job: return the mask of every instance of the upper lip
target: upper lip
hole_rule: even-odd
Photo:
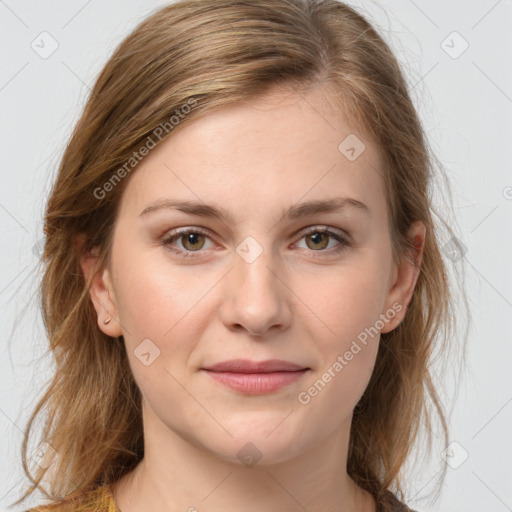
[[[307,368],[288,361],[275,359],[262,361],[254,361],[243,359],[234,359],[215,364],[202,369],[217,372],[253,373],[266,373],[282,371],[295,371],[307,369]]]

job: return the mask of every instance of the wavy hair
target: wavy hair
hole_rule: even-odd
[[[86,491],[117,480],[136,466],[143,456],[141,395],[131,372],[122,336],[114,339],[100,331],[89,292],[92,275],[87,282],[79,264],[79,254],[97,247],[100,255],[96,269],[109,260],[114,226],[122,192],[137,164],[126,166],[156,130],[172,126],[161,140],[200,117],[231,104],[264,95],[277,87],[290,87],[300,94],[314,87],[325,87],[356,127],[377,145],[383,157],[391,241],[395,260],[412,255],[414,248],[406,234],[411,224],[420,219],[427,228],[419,277],[404,320],[395,330],[382,335],[373,375],[353,414],[347,470],[356,483],[379,499],[390,488],[403,495],[403,468],[423,430],[430,450],[435,419],[445,444],[448,438],[447,416],[434,380],[432,366],[452,342],[456,317],[448,267],[442,256],[441,236],[456,239],[448,223],[435,212],[432,194],[436,176],[436,160],[430,149],[398,61],[382,37],[362,15],[338,0],[182,0],[161,8],[145,19],[121,42],[100,73],[66,147],[46,207],[44,222],[45,245],[41,260],[44,270],[38,292],[50,349],[55,362],[55,372],[30,417],[22,449],[23,468],[32,484],[17,504],[37,489],[56,502],[75,491]],[[43,412],[46,420],[38,442],[50,453],[57,454],[48,470],[41,464],[29,469],[28,443],[35,420]]]

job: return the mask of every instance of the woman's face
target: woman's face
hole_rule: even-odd
[[[334,436],[348,437],[352,411],[367,386],[375,361],[381,332],[391,331],[403,317],[417,274],[412,265],[393,266],[381,161],[377,149],[364,133],[354,130],[339,108],[335,108],[318,88],[305,95],[279,92],[262,99],[232,106],[194,121],[149,152],[132,172],[123,195],[114,230],[111,265],[100,273],[91,290],[100,328],[111,336],[123,335],[133,375],[143,395],[145,435],[169,440],[177,436],[225,460],[244,463],[250,459],[268,464],[287,460]],[[204,369],[235,358],[258,362],[276,359],[295,364],[301,371],[266,374],[215,373]],[[166,202],[188,202],[184,208],[165,206]],[[112,316],[114,320],[105,326],[103,320]]]

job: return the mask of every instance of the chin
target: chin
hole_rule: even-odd
[[[218,436],[212,447],[212,438],[209,437],[206,444],[215,455],[224,460],[249,467],[256,465],[274,465],[292,459],[297,455],[301,445],[306,439],[300,439],[300,435],[294,435],[295,429],[286,424],[291,418],[284,419],[283,413],[266,415],[260,412],[259,419],[252,424],[246,420],[241,424],[231,423],[223,425],[233,437],[227,435]]]

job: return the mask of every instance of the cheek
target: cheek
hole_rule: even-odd
[[[297,397],[297,402],[306,408],[307,413],[305,417],[310,429],[316,429],[319,417],[326,432],[333,430],[342,422],[351,417],[352,412],[366,389],[373,371],[378,350],[380,338],[379,330],[374,327],[379,315],[371,305],[374,298],[372,294],[360,292],[359,296],[330,302],[338,307],[324,308],[323,314],[330,327],[335,333],[324,334],[316,337],[316,348],[321,362],[301,388]]]
[[[132,371],[143,392],[163,386],[168,392],[181,393],[180,387],[168,372],[180,382],[188,376],[190,357],[215,312],[208,301],[208,291],[213,289],[218,281],[218,276],[205,273],[200,279],[192,266],[179,266],[168,263],[162,255],[148,253],[139,255],[133,250],[124,252],[117,262],[118,276],[116,290],[116,299],[126,347]]]
[[[168,406],[178,407],[180,400],[187,400],[180,385],[187,370],[187,361],[195,345],[190,340],[198,340],[198,316],[201,312],[201,298],[209,287],[207,282],[202,286],[188,273],[179,268],[172,269],[171,266],[144,255],[137,257],[133,251],[128,257],[117,258],[117,273],[116,300],[128,357],[133,375],[142,393],[156,411],[162,406],[164,412]]]
[[[361,257],[358,264],[339,268],[338,272],[330,272],[302,282],[302,288],[296,283],[301,295],[308,298],[306,304],[314,314],[313,316],[304,309],[307,316],[305,320],[314,339],[321,363],[307,384],[313,388],[303,390],[311,400],[326,404],[333,403],[338,404],[346,411],[353,408],[366,388],[374,366],[379,344],[382,325],[380,320],[386,294],[386,286],[385,273],[379,260],[369,255]],[[323,397],[317,401],[316,395]]]
[[[147,255],[142,254],[119,258],[117,263],[118,275],[116,290],[116,296],[120,319],[123,326],[132,338],[137,337],[154,337],[156,342],[162,342],[170,336],[178,326],[181,331],[185,323],[181,321],[200,301],[201,297],[208,288],[208,282],[201,281],[201,286],[191,273],[182,267],[173,267],[160,257],[156,258],[148,251]],[[155,249],[160,252],[165,249]]]
[[[336,271],[330,270],[307,279],[302,277],[298,278],[294,287],[300,297],[305,297],[304,303],[308,306],[304,310],[309,318],[316,323],[324,334],[320,337],[330,346],[340,349],[366,329],[374,326],[383,310],[386,296],[386,287],[385,272],[375,259],[361,257],[357,265],[340,266]],[[307,313],[308,307],[312,314]]]

